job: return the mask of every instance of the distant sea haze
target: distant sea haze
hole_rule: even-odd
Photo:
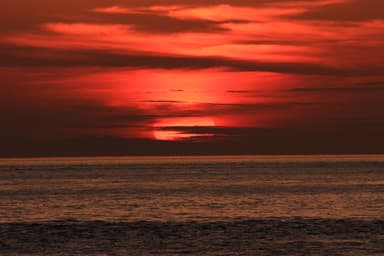
[[[327,255],[384,255],[384,156],[377,155],[363,156],[221,156],[199,157],[132,157],[4,159],[0,160],[0,255],[96,255]]]

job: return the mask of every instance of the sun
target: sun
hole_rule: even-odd
[[[206,117],[180,117],[178,118],[165,118],[160,120],[154,124],[153,129],[154,127],[153,135],[156,140],[173,141],[193,138],[194,137],[203,137],[214,136],[210,133],[198,133],[188,132],[188,128],[199,127],[214,127],[215,123],[212,118]],[[178,131],[178,126],[180,128]]]

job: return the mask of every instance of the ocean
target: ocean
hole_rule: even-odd
[[[384,255],[384,156],[379,155],[359,156],[223,156],[185,157],[121,157],[0,159],[0,256],[65,255],[303,255]]]

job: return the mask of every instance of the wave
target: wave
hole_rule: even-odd
[[[210,222],[151,222],[147,221],[127,222],[81,221],[70,219],[47,222],[11,223],[0,223],[0,255],[109,255],[265,255],[376,255],[384,253],[384,220],[336,219],[275,218],[273,219],[256,219]]]

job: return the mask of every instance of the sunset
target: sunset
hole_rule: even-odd
[[[181,141],[189,140],[191,144],[234,145],[232,154],[236,154],[236,145],[244,145],[246,153],[383,153],[384,147],[381,141],[384,128],[383,103],[384,89],[383,84],[384,6],[381,0],[267,1],[165,1],[60,1],[27,1],[17,0],[1,4],[0,59],[2,83],[0,88],[2,129],[1,136],[7,147],[0,148],[3,156],[71,155],[71,148],[77,148],[79,155],[106,154],[91,145],[106,146],[136,143],[146,145],[160,140]],[[164,151],[190,154],[189,145],[177,146],[171,144]],[[154,150],[137,150],[136,154],[160,154],[163,148]],[[125,145],[109,154],[126,154]],[[207,147],[200,154],[221,153]],[[263,150],[272,139],[274,150]],[[284,141],[295,142],[296,146],[284,147]],[[57,146],[64,141],[73,141],[65,147]]]
[[[384,255],[383,193],[384,175],[384,0],[54,0],[5,0],[0,3],[0,246],[1,256],[70,255],[104,256],[109,255],[272,255]],[[63,234],[55,229],[62,224]],[[30,227],[28,222],[42,226]]]

